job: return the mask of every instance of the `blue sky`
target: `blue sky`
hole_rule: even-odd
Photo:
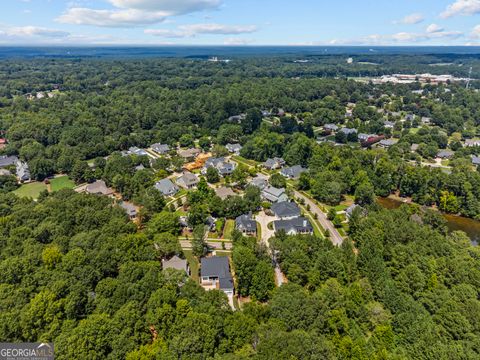
[[[72,0],[2,0],[0,16],[0,45],[60,44],[79,45],[123,44],[152,45],[173,44],[262,45],[480,45],[480,0],[298,0],[294,1],[280,0]]]

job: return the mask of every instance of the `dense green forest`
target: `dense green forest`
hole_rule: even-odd
[[[142,207],[138,226],[128,220],[124,211],[109,198],[76,193],[70,190],[41,194],[37,201],[16,197],[12,192],[17,186],[14,176],[0,177],[0,342],[54,341],[57,359],[366,359],[391,360],[410,359],[471,360],[480,358],[480,248],[471,245],[464,232],[448,232],[442,216],[426,207],[480,219],[480,172],[471,162],[471,155],[480,155],[477,148],[462,147],[463,141],[480,136],[480,87],[478,81],[442,84],[379,84],[351,79],[397,73],[447,73],[458,76],[480,77],[480,61],[473,55],[362,55],[350,66],[342,56],[311,56],[308,63],[295,63],[293,57],[243,57],[226,64],[193,59],[52,59],[4,60],[0,61],[0,137],[9,140],[0,155],[16,155],[29,164],[33,178],[41,181],[57,173],[68,174],[77,184],[102,179],[125,199]],[[260,162],[272,157],[283,157],[287,164],[308,167],[294,186],[323,204],[336,206],[348,195],[363,207],[351,215],[347,240],[337,248],[326,237],[276,235],[268,248],[233,231],[232,263],[236,271],[236,292],[253,300],[234,312],[222,291],[204,291],[196,281],[179,272],[163,271],[160,260],[167,255],[182,254],[177,237],[180,232],[179,216],[152,184],[182,167],[183,161],[176,155],[151,161],[141,156],[120,156],[130,146],[147,147],[156,142],[183,147],[197,146],[223,157],[226,143],[239,142],[243,158]],[[209,215],[231,219],[260,207],[260,190],[245,185],[250,169],[240,165],[228,179],[245,188],[245,194],[221,200],[206,183],[218,183],[218,174],[209,174],[185,197],[189,208],[187,223],[195,233]],[[356,136],[335,136],[335,142],[316,142],[328,122],[399,141],[387,149],[361,147]],[[392,194],[412,199],[417,205],[390,211],[379,209],[374,197]],[[444,149],[456,150],[446,170],[422,165]],[[276,289],[269,250],[274,251],[289,282]],[[355,103],[351,118],[345,116],[346,106]],[[203,256],[206,250],[201,242],[194,255]],[[230,118],[243,113],[247,115],[240,123]],[[384,127],[385,118],[395,123],[391,130]],[[416,115],[415,120],[400,121],[406,114]],[[424,116],[432,120],[427,127],[419,122]],[[35,97],[40,92],[52,92],[52,97]],[[276,115],[262,119],[262,110]]]

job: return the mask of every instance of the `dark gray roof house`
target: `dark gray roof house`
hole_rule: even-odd
[[[163,144],[158,143],[151,145],[151,149],[155,152],[161,155],[168,153],[170,150],[170,146],[166,144]]]
[[[187,260],[179,258],[179,257],[175,255],[170,259],[162,259],[162,266],[163,270],[170,269],[178,270],[181,271],[185,271],[189,276],[190,271]]]
[[[293,202],[283,201],[284,202],[280,202],[272,204],[271,209],[275,216],[276,216],[281,219],[286,219],[298,217],[302,214],[301,213],[300,209],[297,204]]]
[[[266,168],[270,170],[278,169],[283,167],[285,165],[285,161],[283,158],[279,158],[275,157],[275,158],[272,159],[272,158],[267,159],[263,165]]]
[[[130,147],[128,151],[123,151],[122,154],[124,156],[134,155],[141,156],[148,156],[148,153],[144,150],[137,147]]]
[[[396,144],[398,141],[394,139],[383,139],[378,143],[380,147],[382,147],[387,148],[392,146]]]
[[[226,176],[231,174],[235,168],[235,164],[228,162],[225,158],[221,157],[222,158],[210,158],[206,161],[203,170],[202,168],[202,173],[205,174],[208,168],[212,167],[216,169],[218,169],[217,170],[221,176]]]
[[[298,179],[303,172],[308,171],[300,165],[295,165],[295,166],[283,168],[280,172],[280,174],[287,178],[292,179]]]
[[[199,180],[197,176],[192,173],[188,172],[184,172],[183,175],[177,178],[176,183],[181,187],[186,189],[190,189],[196,186],[199,182]]]
[[[233,153],[237,155],[239,155],[242,148],[243,147],[239,144],[230,144],[230,143],[226,145],[226,149],[231,153]]]
[[[286,201],[288,200],[288,197],[284,188],[276,188],[272,186],[268,186],[262,190],[262,197],[266,200],[272,202],[272,203]]]
[[[159,181],[155,184],[155,188],[159,191],[165,196],[172,196],[176,194],[179,190],[178,186],[173,183],[170,179],[166,178]]]
[[[260,177],[257,176],[250,181],[250,185],[252,185],[259,188],[261,190],[268,186],[268,182],[266,178]]]
[[[448,159],[453,157],[455,153],[453,151],[446,149],[438,152],[437,157],[443,159]]]
[[[229,262],[228,257],[220,256],[212,256],[214,257],[202,258],[201,261],[201,279],[202,285],[213,285],[218,289],[228,293],[233,293],[234,287],[233,280],[230,271]]]
[[[278,220],[273,222],[273,227],[276,232],[284,230],[287,235],[308,234],[313,234],[313,228],[308,219],[301,217],[296,217],[296,218],[285,220]]]
[[[251,213],[247,214],[245,214],[240,216],[235,219],[235,225],[236,229],[245,234],[252,235],[256,234],[256,222],[253,218]]]
[[[346,135],[357,133],[357,130],[353,128],[349,128],[345,127],[340,129],[340,132],[344,133]]]
[[[1,168],[14,165],[17,163],[18,159],[18,157],[16,156],[8,156],[4,155],[6,156],[0,156],[0,168]]]
[[[137,214],[137,210],[135,206],[131,203],[127,202],[121,202],[119,205],[123,208],[129,217],[131,219],[132,219],[136,218]]]
[[[331,124],[326,124],[324,125],[324,129],[328,131],[337,131],[339,127],[337,125],[333,124],[329,123]]]
[[[478,156],[472,155],[472,164],[476,166],[480,165],[480,157]]]

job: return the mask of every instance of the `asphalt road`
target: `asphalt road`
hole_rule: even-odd
[[[330,234],[330,239],[334,245],[339,246],[342,244],[344,239],[333,225],[327,218],[326,216],[316,204],[309,198],[299,192],[294,190],[295,197],[300,198],[304,200],[306,205],[308,204],[310,206],[310,210],[313,214],[317,214],[318,220],[323,228],[329,230]]]

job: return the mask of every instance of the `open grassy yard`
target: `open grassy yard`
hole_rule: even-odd
[[[47,186],[42,182],[33,182],[31,183],[22,185],[21,187],[14,191],[15,194],[20,197],[29,197],[35,199],[37,199],[39,195],[43,190],[47,190]]]
[[[231,219],[228,219],[225,225],[223,234],[225,239],[231,239],[231,235],[234,229],[235,225],[235,221]]]
[[[52,191],[57,191],[63,189],[72,189],[75,187],[75,183],[67,176],[61,176],[50,180],[51,188]]]
[[[199,277],[199,263],[196,257],[194,256],[193,255],[191,250],[183,250],[183,252],[188,263],[191,271],[191,276],[193,280],[198,281]]]

